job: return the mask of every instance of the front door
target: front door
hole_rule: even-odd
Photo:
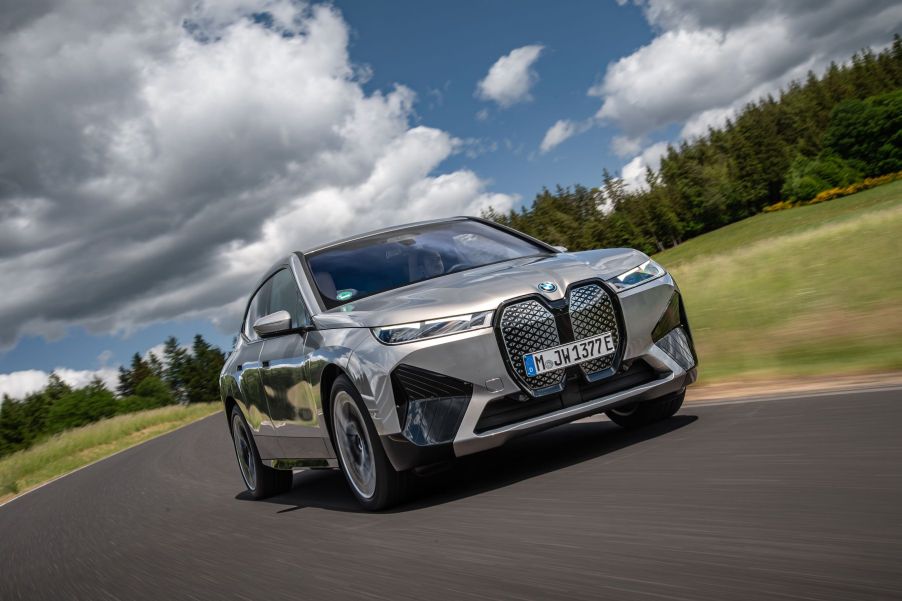
[[[240,399],[248,424],[253,431],[256,438],[263,437],[274,437],[275,433],[263,388],[260,355],[263,349],[264,341],[257,335],[252,326],[256,319],[266,314],[270,295],[271,281],[267,280],[256,292],[249,304],[242,331],[242,342],[238,350],[238,355],[235,360],[236,373],[240,394]],[[258,441],[258,447],[275,447],[266,440]],[[265,458],[272,455],[261,448],[261,453]]]
[[[331,454],[324,438],[326,434],[321,417],[321,405],[310,384],[308,362],[312,350],[307,343],[307,332],[297,331],[285,335],[266,338],[260,358],[264,393],[266,397],[273,425],[286,459],[329,458]],[[276,273],[271,279],[272,285],[268,313],[285,310],[292,316],[292,328],[300,328],[310,323],[310,317],[301,299],[292,272],[286,268]]]

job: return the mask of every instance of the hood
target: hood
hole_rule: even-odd
[[[516,259],[435,278],[361,299],[313,316],[318,328],[371,327],[413,322],[494,309],[505,300],[539,292],[537,285],[542,282],[552,282],[558,286],[554,293],[544,293],[549,300],[561,299],[569,284],[590,278],[609,279],[643,263],[648,257],[643,253],[630,249],[604,249],[570,253],[560,253],[546,257]]]

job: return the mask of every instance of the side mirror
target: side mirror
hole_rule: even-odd
[[[553,248],[562,253],[568,252],[568,248],[563,246],[553,246]]]
[[[285,332],[291,329],[291,316],[287,310],[280,310],[275,312],[261,317],[256,320],[253,325],[254,331],[261,337],[265,337]]]

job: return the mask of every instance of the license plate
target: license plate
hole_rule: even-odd
[[[603,334],[587,338],[523,356],[524,365],[527,376],[532,377],[550,371],[563,368],[612,354],[616,349],[611,331]]]

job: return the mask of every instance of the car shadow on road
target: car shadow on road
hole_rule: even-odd
[[[502,447],[455,460],[447,468],[431,475],[415,477],[409,501],[383,513],[401,513],[438,505],[508,486],[515,483],[620,451],[673,432],[690,425],[698,419],[695,415],[678,415],[667,420],[634,430],[624,430],[609,421],[589,421],[568,424],[513,440]],[[266,500],[270,503],[283,506],[277,513],[288,513],[310,507],[345,512],[363,512],[353,497],[341,473],[337,470],[311,470],[295,474],[292,491]],[[249,501],[250,496],[244,491],[235,498]]]

